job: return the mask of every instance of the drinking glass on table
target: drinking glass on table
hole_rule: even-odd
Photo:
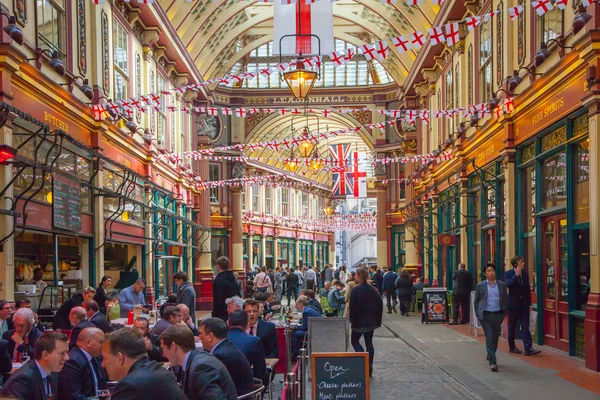
[[[23,365],[24,364],[29,361],[30,357],[28,352],[21,352],[20,355],[20,361]]]
[[[98,389],[97,392],[97,396],[99,400],[110,400],[111,396],[110,390],[108,389]]]

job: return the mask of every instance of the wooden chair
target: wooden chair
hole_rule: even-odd
[[[421,290],[417,291],[415,296],[415,300],[413,304],[413,312],[418,313],[420,313],[422,309],[423,297],[423,292],[424,291]]]
[[[250,392],[244,395],[238,397],[238,400],[260,400],[263,392],[264,392],[266,386],[262,385],[251,392]]]

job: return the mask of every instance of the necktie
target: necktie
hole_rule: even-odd
[[[44,380],[45,388],[47,397],[52,395],[52,388],[50,378],[50,376],[47,376]]]
[[[92,367],[92,373],[95,387],[96,391],[96,393],[99,388],[99,381],[100,375],[98,363],[96,359],[92,357],[90,361],[90,363]]]
[[[250,329],[249,335],[254,336],[253,330],[253,326],[251,326]]]

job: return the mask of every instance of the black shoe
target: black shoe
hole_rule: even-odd
[[[498,368],[497,364],[491,364],[491,371],[494,372],[498,372]]]
[[[516,348],[510,348],[509,352],[511,353],[518,354],[522,354],[522,351],[519,349],[515,347]]]
[[[490,365],[491,365],[490,359],[488,354],[486,357],[486,362],[487,360]]]
[[[462,325],[465,324],[469,324],[469,322],[463,322],[465,321],[458,323]]]
[[[535,349],[525,350],[524,355],[527,356],[536,355],[541,353],[541,350]]]
[[[403,315],[406,317],[409,317],[409,314],[407,313]]]
[[[392,311],[390,310],[389,309],[387,313],[389,314],[392,314]]]
[[[449,322],[448,325],[457,325],[457,323],[455,322]]]
[[[396,313],[398,312],[396,308],[393,308],[393,312]]]

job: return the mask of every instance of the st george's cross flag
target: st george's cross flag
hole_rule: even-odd
[[[273,54],[290,55],[309,55],[328,54],[336,50],[333,33],[333,22],[332,1],[319,1],[308,5],[306,1],[302,0],[292,4],[283,4],[279,1],[274,1],[274,29]],[[305,36],[288,36],[286,35],[301,35]],[[319,50],[319,40],[320,42],[320,53]],[[281,49],[279,48],[281,39]]]
[[[350,189],[350,193],[348,193],[348,197],[361,198],[367,197],[367,184],[366,161],[366,154],[354,151],[351,156],[346,172],[346,181]]]

